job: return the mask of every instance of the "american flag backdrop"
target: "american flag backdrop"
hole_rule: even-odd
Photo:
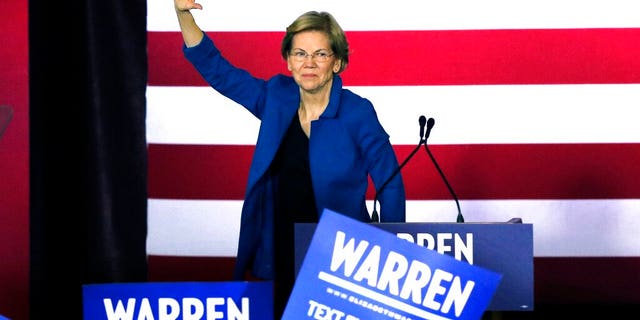
[[[468,222],[501,222],[517,216],[534,229],[534,269],[536,302],[563,303],[604,302],[640,303],[640,105],[640,4],[636,1],[587,0],[579,1],[361,1],[200,1],[205,10],[193,12],[197,21],[231,62],[263,78],[288,71],[278,51],[285,27],[306,10],[332,12],[347,34],[352,53],[347,70],[342,75],[345,86],[372,101],[401,162],[407,157],[419,141],[419,115],[435,118],[435,125],[427,143],[459,199],[462,213]],[[174,272],[185,278],[210,277],[213,269],[230,270],[236,252],[241,206],[259,122],[246,111],[210,88],[183,56],[181,38],[172,0],[148,1],[148,36],[149,74],[147,92],[147,130],[149,165],[148,250],[151,274],[159,279]],[[458,208],[427,154],[421,149],[401,171],[407,193],[407,219],[411,222],[455,222]],[[370,186],[369,205],[371,209],[374,192]]]

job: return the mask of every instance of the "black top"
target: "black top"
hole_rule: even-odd
[[[286,222],[290,223],[299,222],[318,222],[318,217],[311,179],[309,163],[309,141],[300,124],[298,117],[294,117],[282,142],[271,167],[272,173],[278,177],[276,204],[276,222]],[[278,218],[283,219],[279,221]]]
[[[283,312],[295,280],[294,261],[295,254],[294,249],[294,222],[318,222],[318,215],[315,202],[309,164],[309,140],[302,128],[298,117],[296,115],[292,121],[271,166],[271,173],[277,177],[275,209],[274,233],[275,275],[274,284],[275,290],[274,297],[275,301],[274,310],[277,317]]]

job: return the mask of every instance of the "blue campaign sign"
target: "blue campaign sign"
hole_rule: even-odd
[[[394,234],[325,209],[317,226],[301,267],[282,319],[288,320],[313,319],[341,319],[345,320],[368,319],[480,319],[492,298],[501,279],[501,274],[457,260],[453,257],[429,250],[399,238]]]
[[[269,281],[257,282],[188,282],[92,284],[83,286],[83,309],[84,319],[98,320],[151,319],[205,319],[209,320],[218,319],[273,319],[273,283]]]

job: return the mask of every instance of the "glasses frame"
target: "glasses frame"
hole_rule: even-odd
[[[305,51],[301,49],[296,49],[289,53],[289,55],[294,61],[299,62],[305,62],[310,57],[312,61],[321,62],[326,62],[330,60],[335,54],[332,52],[328,52],[323,49],[318,50],[310,54]]]

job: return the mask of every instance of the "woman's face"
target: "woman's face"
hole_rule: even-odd
[[[305,91],[311,93],[315,93],[330,89],[330,85],[333,78],[333,73],[338,71],[340,67],[340,61],[336,58],[331,50],[328,37],[324,32],[316,31],[305,31],[295,35],[292,40],[292,48],[287,59],[288,68],[297,84]]]

